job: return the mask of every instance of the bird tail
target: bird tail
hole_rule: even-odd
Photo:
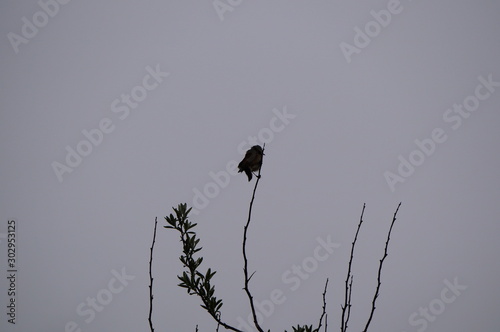
[[[246,169],[244,170],[246,175],[247,175],[249,183],[251,181],[252,177],[252,172],[248,169]]]

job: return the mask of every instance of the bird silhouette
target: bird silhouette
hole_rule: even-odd
[[[261,146],[255,145],[246,152],[245,156],[242,161],[238,165],[239,173],[244,172],[247,176],[250,182],[252,178],[252,172],[255,172],[259,170],[262,164],[262,159],[264,154]]]

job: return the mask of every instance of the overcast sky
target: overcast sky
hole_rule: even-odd
[[[496,331],[500,325],[499,202],[500,188],[498,144],[500,140],[500,2],[488,0],[400,1],[258,1],[240,0],[176,1],[130,1],[11,0],[0,3],[0,103],[0,247],[1,331],[148,331],[149,289],[148,262],[155,217],[159,218],[154,260],[154,323],[157,331],[207,331],[215,331],[216,324],[200,306],[200,300],[176,286],[182,269],[178,233],[162,228],[174,205],[185,202],[192,208],[205,259],[200,269],[215,268],[216,297],[223,299],[222,320],[243,330],[250,310],[243,288],[241,241],[254,182],[233,170],[251,145],[266,143],[262,176],[256,195],[248,242],[249,268],[256,272],[250,283],[265,330],[283,331],[299,324],[317,324],[321,311],[321,296],[326,278],[330,278],[327,296],[328,330],[338,331],[349,250],[364,202],[367,207],[353,262],[354,280],[350,329],[360,332],[368,317],[387,232],[395,209],[402,201],[382,275],[382,285],[370,331],[408,332]],[[8,272],[8,246],[15,237],[15,272]],[[15,302],[15,324],[9,323],[9,304]]]

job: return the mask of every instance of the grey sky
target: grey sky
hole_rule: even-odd
[[[268,303],[276,289],[284,296],[264,318],[263,327],[280,332],[300,324],[316,324],[321,312],[321,294],[326,278],[331,278],[327,298],[330,331],[338,331],[344,278],[351,243],[364,201],[367,206],[353,266],[354,281],[351,329],[361,330],[367,319],[387,230],[398,203],[402,203],[382,277],[381,292],[371,331],[497,331],[500,300],[498,252],[500,179],[498,150],[500,115],[500,3],[493,1],[313,1],[268,1],[228,0],[196,2],[176,1],[30,1],[0,3],[1,54],[0,175],[1,320],[1,331],[91,331],[148,331],[148,259],[155,216],[159,218],[154,270],[155,282],[154,322],[157,330],[178,331],[215,331],[215,325],[199,305],[199,300],[176,286],[181,268],[178,235],[162,227],[172,207],[183,201],[194,207],[205,260],[202,267],[217,269],[215,281],[217,296],[224,299],[223,320],[236,325],[250,313],[243,289],[241,237],[254,182],[248,183],[245,175],[228,175],[250,145],[266,143],[266,153],[249,236],[248,250],[250,269],[257,271],[250,284],[257,302]],[[16,220],[16,325],[8,323],[7,221]],[[310,271],[299,283],[295,265]],[[340,245],[334,249],[317,249],[325,240]],[[87,303],[94,297],[101,312]]]

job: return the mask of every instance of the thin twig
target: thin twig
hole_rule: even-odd
[[[352,285],[353,281],[353,275],[351,275],[351,277],[349,285],[348,303],[347,312],[345,323],[346,329],[347,327],[347,325],[350,318],[351,307],[350,303],[351,304]]]
[[[254,324],[259,332],[264,332],[258,322],[254,303],[252,294],[249,289],[249,282],[251,278],[255,272],[249,277],[248,272],[248,261],[246,251],[247,231],[250,223],[253,204],[255,197],[256,190],[261,177],[260,175],[261,171],[262,163],[258,173],[249,208],[248,219],[246,225],[244,226],[243,243],[244,272],[244,289],[246,293],[249,300],[253,318]],[[264,152],[265,144],[264,144],[262,153]]]
[[[322,313],[320,317],[319,323],[318,326],[317,331],[319,331],[322,325],[322,321],[324,317],[326,314],[326,295],[328,283],[329,279],[327,277],[326,281],[323,294],[322,295],[323,302]],[[326,321],[325,324],[326,326]]]
[[[148,319],[151,332],[154,332],[153,324],[151,319],[152,315],[153,303],[153,295],[152,290],[153,286],[152,267],[153,253],[156,236],[157,222],[157,216],[155,219],[155,223],[153,237],[152,244],[150,250],[149,272],[150,282],[149,289],[150,287],[150,302],[149,315]]]
[[[227,324],[221,321],[220,318],[214,320],[216,320],[218,324],[217,330],[219,327],[219,325],[224,327],[225,329],[230,330],[237,332],[243,332],[243,331],[233,327],[233,326]]]
[[[324,332],[327,332],[328,320],[328,316],[326,313],[325,318],[325,327]]]
[[[348,326],[348,322],[350,314],[351,303],[352,277],[351,270],[353,258],[354,249],[361,226],[363,222],[363,217],[365,209],[366,204],[364,204],[354,239],[352,243],[347,275],[345,282],[345,292],[344,305],[340,307],[342,307],[341,332],[346,332]]]
[[[387,254],[390,237],[394,223],[395,223],[397,214],[399,209],[401,205],[401,202],[400,202],[393,216],[393,217],[388,233],[384,251],[384,254],[380,262],[378,271],[377,284],[376,290],[374,296],[372,303],[372,306],[369,318],[363,332],[367,332],[369,326],[371,322],[376,306],[375,307],[376,301],[379,295],[379,291],[381,284],[381,273],[383,265],[383,263],[388,254]]]
[[[214,319],[217,323],[217,330],[218,332],[219,326],[223,326],[225,329],[230,330],[237,332],[244,332],[222,321],[220,317],[220,312],[219,315],[213,314],[209,312],[209,313]],[[205,306],[208,306],[210,304],[204,299],[202,299],[203,302]]]

